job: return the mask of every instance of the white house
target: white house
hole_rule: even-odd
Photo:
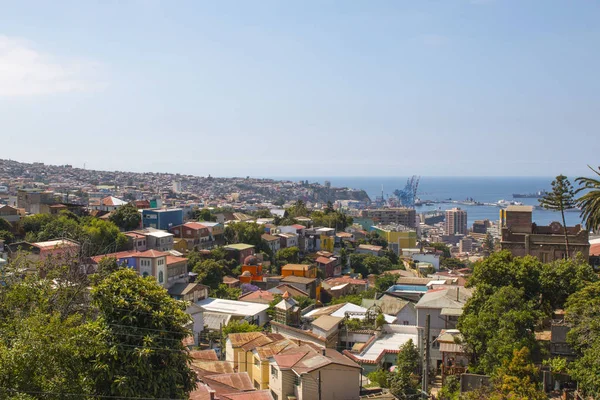
[[[225,314],[242,318],[251,323],[254,323],[260,326],[264,324],[268,321],[268,316],[266,312],[268,308],[268,304],[263,304],[246,302],[231,300],[211,298],[198,301],[196,304],[201,307],[207,312]]]

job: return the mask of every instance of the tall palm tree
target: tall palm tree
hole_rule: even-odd
[[[580,177],[575,180],[580,186],[576,193],[584,191],[586,192],[580,197],[576,199],[577,204],[581,209],[581,216],[585,224],[587,230],[596,232],[600,230],[600,178],[592,178]],[[588,165],[588,166],[594,173],[600,177],[600,167],[596,170]]]

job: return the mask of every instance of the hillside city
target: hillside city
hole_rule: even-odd
[[[159,398],[205,400],[421,399],[600,399],[600,279],[600,239],[595,234],[600,226],[600,183],[592,178],[556,176],[551,190],[540,195],[540,207],[556,211],[558,221],[545,225],[535,223],[532,205],[508,204],[499,207],[498,220],[476,220],[469,225],[466,211],[454,204],[435,212],[419,212],[415,189],[372,200],[361,188],[341,188],[300,180],[201,177],[181,174],[106,171],[0,159],[0,357],[0,398],[20,399],[59,398],[66,393],[79,398]],[[582,212],[582,225],[565,226],[564,210],[576,208]]]

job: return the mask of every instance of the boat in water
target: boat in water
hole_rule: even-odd
[[[540,191],[533,193],[529,193],[523,194],[515,193],[512,195],[514,199],[515,198],[541,198],[545,196],[548,192],[545,190],[540,190]]]

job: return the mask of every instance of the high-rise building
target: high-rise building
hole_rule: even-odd
[[[374,222],[382,225],[397,224],[403,225],[410,228],[416,228],[416,211],[412,208],[383,208],[381,209],[371,209],[362,211],[361,216],[373,219]]]
[[[467,235],[467,212],[459,208],[454,208],[450,210],[446,210],[445,227],[444,231],[445,235],[453,235],[458,234]]]

